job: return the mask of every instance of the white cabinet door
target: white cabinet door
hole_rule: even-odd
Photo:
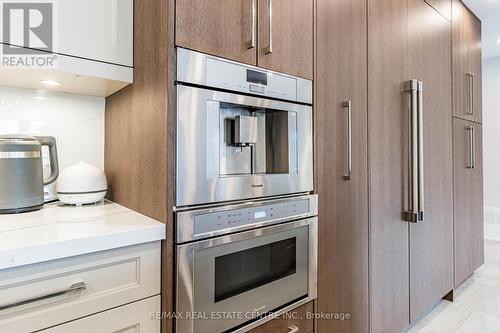
[[[54,53],[126,66],[133,67],[133,0],[46,0],[52,3],[52,10],[31,10],[27,2],[9,10],[10,26],[10,32],[8,38],[2,33],[0,38],[3,43],[43,50],[47,44],[43,34],[36,28],[38,24],[45,24],[52,21],[52,32],[53,42],[52,49]],[[25,17],[29,17],[29,22],[24,20]]]
[[[160,311],[160,296],[157,296],[130,304],[65,324],[41,331],[39,333],[97,333],[160,333],[160,320],[153,318],[152,314]]]
[[[57,260],[0,271],[0,332],[28,333],[54,326],[116,307],[160,294],[161,290],[161,247],[159,241]]]
[[[133,67],[133,0],[54,0],[54,52],[84,58]]]

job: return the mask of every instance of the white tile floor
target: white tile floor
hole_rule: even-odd
[[[451,302],[443,301],[430,313],[407,332],[408,333],[500,333],[500,242],[485,240],[485,264],[481,267],[461,286],[455,292],[455,302]]]

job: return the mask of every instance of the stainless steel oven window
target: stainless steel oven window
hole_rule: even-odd
[[[296,259],[297,259],[296,246],[297,239],[295,237],[228,254],[217,257],[215,257],[215,277],[214,300],[216,303],[278,280],[296,273],[297,266]]]
[[[247,317],[240,318],[216,319],[210,317],[210,313],[241,313],[246,314],[258,312],[263,313],[274,310],[286,304],[303,299],[312,299],[316,297],[316,262],[317,218],[312,218],[225,236],[177,246],[178,269],[177,276],[177,311],[208,314],[208,319],[199,318],[195,320],[183,318],[177,322],[177,332],[188,333],[200,333],[221,332],[245,324],[251,319]],[[279,244],[283,241],[288,241],[287,245],[295,248],[295,272],[287,275],[287,270],[280,268],[281,274],[274,274],[275,280],[271,279],[268,283],[256,284],[252,288],[248,288],[248,281],[242,280],[241,288],[231,296],[226,292],[226,298],[217,300],[216,263],[217,258],[248,250],[254,250],[262,246],[273,244]],[[233,276],[225,281],[237,282],[239,278],[239,269],[245,269],[244,265],[237,265],[232,268],[226,268],[226,274]],[[261,256],[261,271],[269,271],[270,260],[273,256]],[[295,240],[295,247],[290,243],[291,238]],[[251,265],[258,265],[259,260],[255,260]]]

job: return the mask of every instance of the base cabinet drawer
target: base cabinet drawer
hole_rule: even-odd
[[[161,247],[160,242],[144,244],[57,260],[0,271],[0,332],[27,333],[44,329],[87,316],[161,294]]]
[[[314,324],[313,319],[307,317],[307,313],[313,313],[313,301],[288,312],[282,316],[266,323],[251,330],[249,333],[310,333],[314,331]]]
[[[160,295],[120,307],[94,315],[41,331],[40,333],[132,333],[160,333],[160,320],[154,319],[151,313],[160,311]]]

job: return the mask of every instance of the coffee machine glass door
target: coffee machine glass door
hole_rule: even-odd
[[[296,193],[307,192],[313,190],[312,163],[312,111],[311,106],[187,86],[178,85],[177,139],[177,207]]]

